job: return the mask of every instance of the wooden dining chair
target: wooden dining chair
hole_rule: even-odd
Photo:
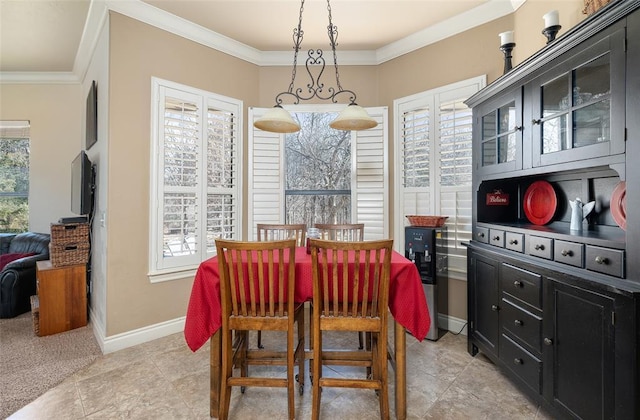
[[[281,240],[295,238],[297,247],[301,247],[306,245],[305,239],[306,239],[306,224],[259,224],[257,226],[257,241],[266,241]]]
[[[376,390],[378,394],[381,419],[389,419],[387,349],[389,280],[393,240],[361,241],[330,241],[310,239],[312,262],[313,290],[313,318],[311,334],[313,338],[312,385],[312,419],[319,419],[321,390],[324,387],[344,387]],[[340,350],[330,351],[323,348],[323,333],[328,331],[341,331],[366,332],[371,335],[371,347],[364,350]],[[322,377],[322,365],[350,365],[370,368],[371,375],[365,373],[362,378]]]
[[[316,223],[314,226],[320,230],[321,235],[321,239],[341,241],[360,241],[364,240],[364,224],[320,224]]]
[[[281,240],[295,238],[296,240],[296,246],[301,247],[306,245],[306,224],[265,224],[257,223],[257,241],[266,241]],[[259,348],[263,348],[262,341],[262,335],[261,331],[257,331],[257,344]]]
[[[288,409],[289,419],[295,418],[294,391],[294,363],[298,362],[298,386],[301,395],[303,391],[305,350],[304,337],[304,316],[303,303],[294,303],[295,279],[295,257],[296,239],[290,239],[279,241],[245,242],[217,239],[216,244],[219,265],[222,321],[221,334],[222,353],[219,419],[228,419],[232,386],[240,386],[243,393],[246,386],[267,387],[286,387],[288,392]],[[268,351],[250,348],[248,344],[248,330],[286,331],[287,345],[286,351]],[[286,365],[286,377],[253,377],[248,374],[248,365]],[[233,376],[233,365],[240,368],[240,376]],[[293,335],[297,323],[297,343]]]
[[[321,235],[321,239],[344,241],[364,241],[364,224],[315,224],[314,226],[320,230]],[[365,340],[363,332],[358,332],[359,349],[363,349]]]

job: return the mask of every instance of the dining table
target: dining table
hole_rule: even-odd
[[[407,332],[418,341],[423,341],[432,325],[420,276],[414,262],[393,250],[391,261],[389,285],[389,310],[394,319],[394,346],[389,348],[389,359],[394,370],[396,383],[395,402],[396,419],[401,420],[406,419],[406,341]],[[198,351],[210,338],[210,417],[218,417],[221,376],[220,370],[222,354],[220,329],[221,325],[221,311],[220,282],[218,258],[215,256],[200,263],[195,275],[187,310],[184,332],[186,343],[193,352]],[[295,302],[303,302],[312,301],[313,295],[312,260],[305,247],[297,247],[295,253]]]

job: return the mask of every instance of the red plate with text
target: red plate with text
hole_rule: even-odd
[[[614,220],[618,225],[618,226],[624,230],[626,230],[626,181],[622,181],[617,184],[612,193],[610,205],[611,212]]]
[[[523,206],[526,217],[532,223],[538,225],[543,225],[548,223],[553,217],[555,213],[557,205],[557,198],[554,190],[552,186],[549,182],[540,180],[533,183],[529,186],[524,195],[524,201]]]

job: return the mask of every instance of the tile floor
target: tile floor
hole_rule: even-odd
[[[182,333],[173,335],[103,356],[30,404],[12,415],[10,419],[209,419],[209,348],[208,344],[193,354],[186,345]],[[473,358],[466,352],[466,336],[445,333],[438,341],[419,342],[410,336],[407,337],[407,419],[546,419],[551,418],[519,391],[481,354]],[[231,419],[286,419],[286,389],[248,388],[244,395],[234,388],[230,410]],[[322,398],[321,419],[361,419],[380,418],[377,399],[373,391],[337,389],[325,389]],[[296,418],[311,418],[311,388],[307,374],[303,397],[296,393]],[[282,339],[264,332],[263,339],[265,346],[278,346]],[[349,375],[348,369],[337,368],[325,373],[331,375]],[[392,384],[390,395],[391,416],[394,420],[394,388]],[[335,339],[341,341],[350,340],[357,346],[357,335]],[[271,369],[274,375],[282,372],[276,367],[253,367],[253,369]]]

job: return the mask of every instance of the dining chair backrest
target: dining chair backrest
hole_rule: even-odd
[[[293,308],[293,304],[295,280],[295,254],[296,240],[292,238],[278,241],[253,241],[247,242],[217,239],[216,244],[218,255],[222,304],[222,317],[223,321],[229,317],[281,317]],[[285,254],[289,264],[281,264],[285,259]]]
[[[355,224],[315,224],[315,227],[319,229],[321,234],[321,239],[339,241],[364,241],[364,224]]]
[[[312,270],[314,285],[314,297],[313,302],[314,310],[319,310],[321,317],[346,317],[350,318],[365,317],[386,317],[388,302],[388,295],[390,267],[393,239],[370,241],[345,241],[311,240]],[[355,331],[360,331],[356,326],[352,325],[347,329]]]
[[[294,238],[296,239],[296,245],[300,247],[305,246],[306,228],[306,224],[258,224],[257,225],[257,241],[270,241]]]

